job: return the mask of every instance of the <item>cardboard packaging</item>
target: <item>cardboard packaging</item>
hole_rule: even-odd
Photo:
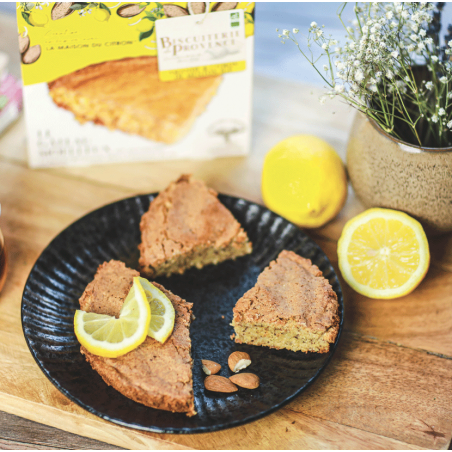
[[[254,3],[222,2],[144,2],[138,3],[38,2],[34,3],[18,3],[17,15],[24,90],[24,103],[28,140],[29,161],[30,167],[45,167],[144,160],[203,159],[247,154],[250,147],[252,78],[254,35]]]

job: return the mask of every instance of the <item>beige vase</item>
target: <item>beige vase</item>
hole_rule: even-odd
[[[352,185],[358,197],[366,207],[384,207],[403,211],[418,219],[423,225],[427,234],[434,235],[452,231],[452,148],[422,148],[402,142],[388,135],[373,121],[358,113],[355,118],[352,128],[347,150],[347,166]]]

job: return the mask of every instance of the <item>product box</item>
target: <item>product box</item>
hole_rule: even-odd
[[[254,34],[254,2],[143,2],[139,3],[113,2],[100,3],[92,2],[19,2],[17,6],[18,28],[24,90],[24,103],[28,140],[29,164],[33,167],[43,167],[144,160],[203,159],[247,154],[250,146],[251,130],[251,107]]]

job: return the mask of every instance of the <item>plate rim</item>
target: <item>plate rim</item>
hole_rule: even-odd
[[[265,206],[246,199],[218,192],[218,197],[230,199],[236,201],[242,201],[266,209],[284,221],[297,227],[302,234],[306,237],[325,258],[338,282],[339,293],[336,292],[338,298],[340,322],[335,342],[330,345],[329,355],[313,376],[293,394],[289,396],[280,403],[275,405],[268,409],[239,420],[213,426],[183,427],[174,428],[170,427],[161,428],[153,426],[149,427],[138,424],[125,422],[100,412],[81,401],[60,385],[59,381],[53,378],[38,358],[25,331],[24,318],[24,300],[25,292],[33,272],[41,257],[63,233],[78,223],[84,221],[90,216],[101,210],[122,202],[126,202],[144,197],[152,201],[160,192],[151,193],[137,194],[126,198],[122,198],[103,205],[88,212],[68,225],[55,236],[51,240],[39,254],[30,271],[24,286],[21,301],[21,324],[24,337],[30,353],[40,369],[46,377],[63,395],[83,409],[105,420],[121,426],[147,432],[165,434],[185,434],[208,433],[229,429],[250,423],[271,414],[285,406],[309,388],[329,364],[337,349],[343,328],[344,318],[344,307],[342,286],[335,270],[326,254],[317,243],[296,225]]]

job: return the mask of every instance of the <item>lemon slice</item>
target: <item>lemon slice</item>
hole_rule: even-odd
[[[366,211],[347,222],[338,243],[338,249],[339,267],[344,278],[351,287],[359,293],[372,298],[385,299],[401,297],[413,291],[419,284],[426,274],[429,266],[430,256],[426,235],[420,223],[405,213],[388,209],[374,208]]]
[[[147,280],[143,278],[139,278],[141,284],[144,290],[150,306],[151,312],[151,320],[148,331],[148,335],[153,338],[162,343],[166,341],[173,331],[175,319],[175,311],[173,305],[166,295]]]
[[[77,310],[74,319],[75,333],[80,343],[91,353],[100,356],[114,358],[118,357],[127,353],[139,346],[146,339],[151,317],[151,310],[144,291],[140,283],[139,278],[135,277],[133,280],[133,285],[128,294],[120,311],[119,318],[111,316],[93,313]]]

